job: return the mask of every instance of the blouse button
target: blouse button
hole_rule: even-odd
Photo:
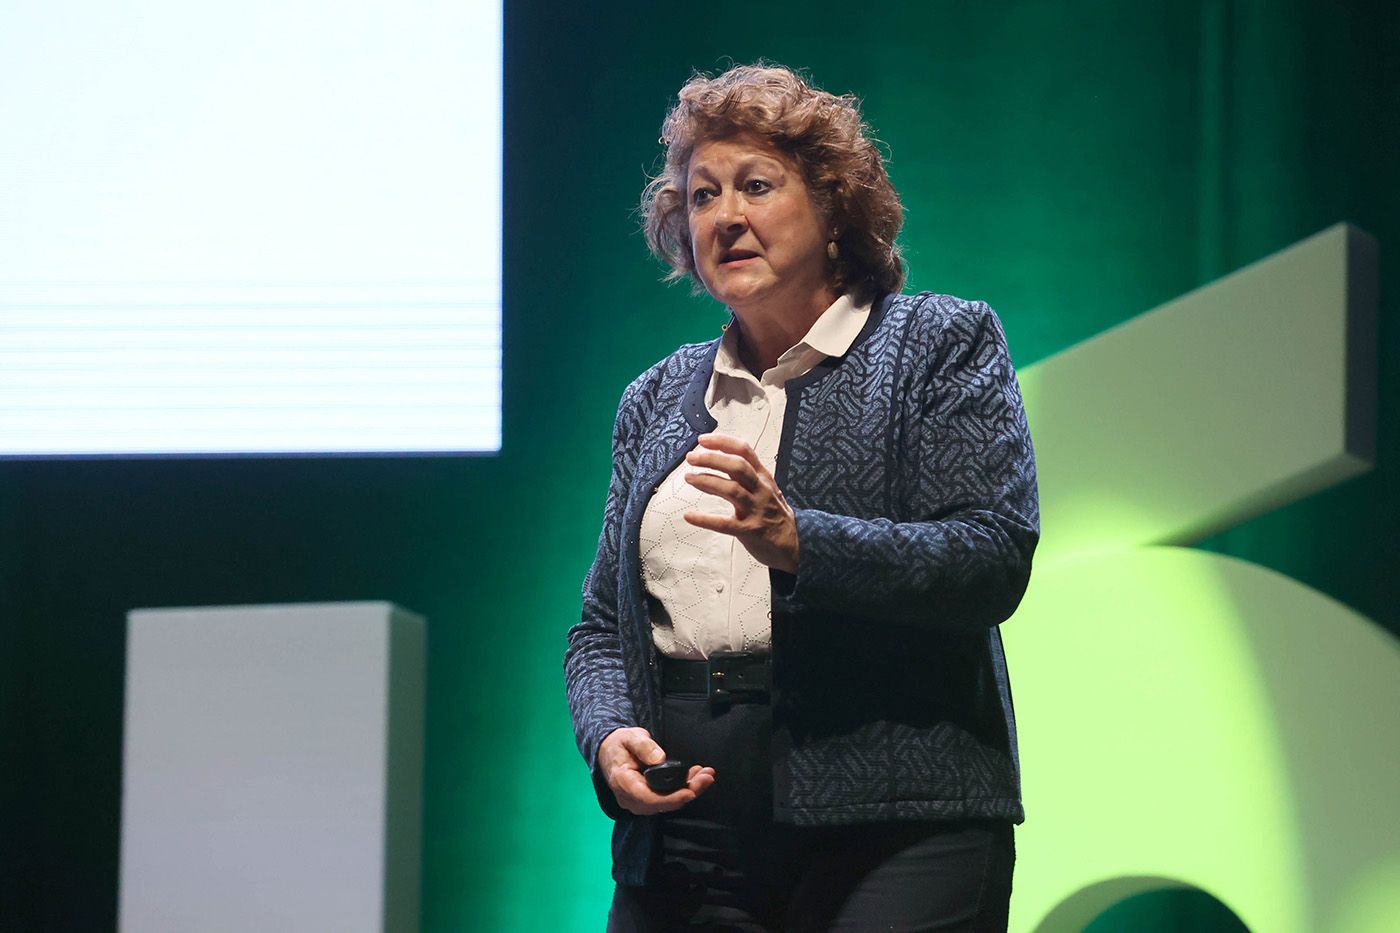
[[[714,586],[716,593],[722,593],[724,589],[724,583],[717,581]]]

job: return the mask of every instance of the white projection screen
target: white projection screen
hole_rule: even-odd
[[[0,25],[0,457],[492,452],[500,446],[501,14],[499,3],[329,0],[48,0],[6,5]]]

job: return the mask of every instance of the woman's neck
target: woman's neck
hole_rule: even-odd
[[[839,296],[835,289],[826,289],[798,308],[788,308],[781,312],[771,312],[764,308],[741,310],[733,309],[739,328],[738,348],[740,359],[749,371],[760,378],[767,369],[772,368],[782,354],[802,340],[816,322]]]

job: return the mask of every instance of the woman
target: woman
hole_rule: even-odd
[[[997,625],[1011,615],[1024,591],[1039,530],[1033,459],[1017,387],[999,323],[988,306],[941,295],[899,295],[904,270],[895,242],[903,211],[853,99],[820,92],[786,69],[754,66],[688,81],[662,127],[667,160],[641,200],[649,244],[678,277],[690,276],[733,313],[722,339],[682,347],[633,381],[622,397],[613,434],[614,465],[597,556],[585,583],[582,621],[570,631],[565,669],[576,736],[614,830],[613,930],[667,929],[691,924],[733,929],[1004,929],[1014,855],[1011,826],[1023,820],[1010,693]],[[678,790],[654,790],[643,772],[669,758],[683,763]]]

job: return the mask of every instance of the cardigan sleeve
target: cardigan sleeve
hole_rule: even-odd
[[[624,814],[598,766],[597,755],[601,741],[615,729],[637,725],[627,690],[618,625],[618,563],[621,522],[637,453],[632,446],[636,382],[623,395],[612,433],[612,468],[597,551],[583,584],[581,620],[568,631],[564,665],[567,695],[576,741],[591,773],[600,805],[614,820]]]
[[[799,564],[795,575],[772,571],[775,608],[788,613],[833,612],[857,619],[888,621],[947,630],[969,630],[997,625],[1012,614],[1024,593],[1038,536],[1038,504],[1033,452],[1019,391],[1000,323],[986,303],[960,304],[954,313],[936,316],[931,333],[913,332],[907,356],[924,366],[915,426],[889,467],[910,479],[912,520],[862,519],[811,509],[795,509],[799,543]]]

